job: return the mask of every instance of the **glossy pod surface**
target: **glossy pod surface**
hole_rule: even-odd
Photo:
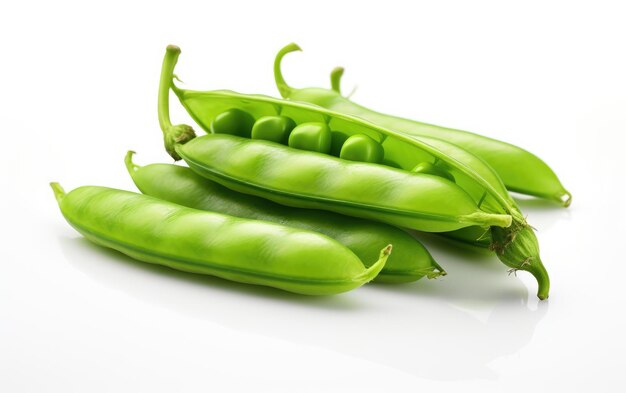
[[[239,282],[269,286],[292,292],[311,295],[326,295],[344,292],[360,286],[374,278],[383,267],[391,247],[382,250],[380,259],[369,268],[365,268],[359,258],[347,248],[326,236],[317,233],[265,222],[238,218],[225,215],[192,209],[143,195],[109,188],[91,186],[79,187],[66,195],[58,184],[51,183],[63,215],[73,227],[91,241],[119,251],[141,261],[164,265],[178,270],[211,275]]]
[[[453,175],[457,185],[470,195],[476,204],[480,204],[480,210],[491,213],[511,214],[523,222],[523,216],[516,211],[514,203],[496,174],[481,160],[461,149],[456,148],[458,154],[453,157],[450,153],[455,150],[455,146],[434,139],[426,141],[418,140],[406,135],[397,133],[355,117],[332,111],[316,106],[304,103],[277,99],[271,97],[256,95],[249,95],[228,91],[198,91],[184,90],[177,87],[169,79],[165,87],[171,87],[191,116],[205,131],[212,133],[212,124],[218,115],[236,108],[246,112],[256,119],[266,116],[286,116],[294,120],[299,125],[305,123],[326,123],[331,132],[331,140],[344,141],[354,135],[366,135],[379,143],[383,149],[382,164],[388,167],[410,171],[421,162],[434,162],[439,160],[439,164]],[[171,142],[167,148],[171,149]]]
[[[180,146],[196,137],[190,126],[182,124],[173,126],[169,118],[169,89],[171,88],[192,118],[207,132],[217,115],[234,108],[247,112],[256,120],[264,116],[288,116],[297,124],[316,122],[326,123],[331,130],[331,153],[340,154],[339,150],[332,146],[334,142],[346,141],[352,135],[362,134],[370,137],[382,146],[383,152],[382,168],[396,168],[408,173],[423,161],[435,164],[452,175],[458,188],[467,194],[474,203],[474,208],[483,213],[511,216],[513,224],[506,229],[506,236],[500,236],[490,244],[502,262],[512,269],[525,270],[533,274],[539,283],[538,297],[545,300],[549,292],[549,278],[538,254],[517,258],[523,251],[538,251],[538,247],[530,247],[522,242],[536,242],[536,238],[515,236],[529,227],[525,218],[509,194],[499,177],[485,161],[455,145],[436,138],[416,137],[386,128],[358,117],[302,102],[278,99],[266,96],[243,94],[225,90],[211,91],[197,91],[182,89],[174,84],[173,73],[181,50],[175,46],[168,46],[162,66],[159,94],[159,120],[164,137],[165,147],[169,154],[176,159],[180,159]],[[385,207],[363,204],[355,205],[354,201],[334,198],[330,201],[315,197],[315,201],[302,202],[306,192],[300,194],[296,205],[292,194],[281,189],[282,184],[269,183],[266,187],[254,183],[257,179],[248,182],[249,178],[235,179],[222,173],[221,180],[217,179],[217,173],[201,163],[196,161],[195,169],[232,189],[268,198],[282,204],[337,211],[335,206],[342,205],[341,213],[411,227],[416,223],[424,224],[424,214],[419,219],[399,220],[398,209],[390,211]],[[424,225],[421,230],[430,231],[453,230],[448,228],[460,228],[472,225],[497,227],[505,222],[488,222],[484,220],[471,224],[465,219],[459,220],[457,216],[455,225],[440,225],[448,220],[435,218],[433,225]],[[447,211],[445,204],[452,202],[444,192],[435,199],[431,196],[425,199],[437,205],[435,209],[442,208]],[[365,192],[375,193],[384,204],[386,187],[382,193],[372,187]],[[418,201],[411,208],[421,213],[424,206]],[[350,195],[366,191],[357,186]],[[317,153],[321,160],[335,158]],[[440,181],[446,181],[438,176],[422,175],[436,178]],[[262,162],[273,160],[269,154]],[[292,162],[286,161],[281,164],[288,167]],[[359,165],[378,166],[373,164],[355,163]],[[214,160],[205,156],[203,160]],[[248,160],[251,166],[255,160]],[[285,146],[271,144],[281,148]]]
[[[287,206],[326,210],[379,221],[398,226],[433,232],[449,231],[473,225],[508,227],[511,223],[511,216],[485,213],[480,210],[469,195],[450,181],[436,176],[416,174],[379,165],[344,160],[320,153],[298,150],[270,142],[258,140],[253,141],[227,134],[210,134],[196,138],[185,144],[176,146],[176,151],[195,172],[234,190],[262,197]]]
[[[384,268],[374,280],[378,282],[408,282],[417,280],[425,276],[432,278],[445,274],[422,244],[403,230],[388,225],[318,210],[300,209],[286,207],[255,196],[238,193],[200,176],[188,168],[170,164],[154,164],[139,166],[132,164],[130,152],[126,159],[126,164],[133,181],[142,193],[185,206],[244,218],[274,222],[289,226],[321,233],[337,241],[352,250],[367,267],[376,261],[381,249],[393,242],[393,253],[389,256]]]
[[[293,100],[307,102],[340,112],[354,115],[385,127],[419,138],[433,138],[454,144],[479,157],[495,170],[509,190],[525,194],[552,200],[567,206],[571,203],[571,194],[566,190],[553,170],[543,161],[535,155],[517,146],[470,132],[448,128],[379,113],[359,105],[340,94],[340,79],[343,72],[342,68],[335,69],[331,75],[332,90],[317,88],[294,89],[285,83],[280,67],[280,62],[286,54],[300,49],[296,44],[289,44],[277,54],[274,67],[275,79],[282,96]]]

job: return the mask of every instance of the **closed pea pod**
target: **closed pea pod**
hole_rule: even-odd
[[[468,194],[448,180],[428,175],[413,174],[400,170],[372,164],[349,161],[309,151],[301,151],[262,140],[253,141],[224,134],[209,134],[176,146],[176,151],[195,172],[234,190],[262,197],[287,206],[306,208],[321,209],[368,219],[372,219],[407,228],[435,232],[449,231],[473,225],[491,226],[509,226],[512,218],[508,215],[487,213],[480,210]]]
[[[57,183],[51,183],[60,208],[67,221],[84,236],[95,243],[114,249],[142,261],[168,266],[177,270],[212,275],[239,282],[269,286],[292,292],[311,295],[325,295],[341,293],[358,287],[374,278],[383,267],[391,249],[391,245],[382,250],[378,261],[366,269],[360,259],[344,246],[321,234],[261,221],[244,219],[192,209],[143,195],[104,187],[87,186],[78,188],[67,194]]]
[[[511,268],[530,271],[539,283],[538,297],[547,298],[549,290],[549,279],[538,255],[518,260],[506,257],[520,250],[537,250],[517,243],[515,234],[529,229],[524,217],[493,170],[481,160],[462,149],[434,138],[414,138],[353,116],[300,102],[282,100],[260,95],[247,95],[225,90],[211,91],[196,91],[181,89],[173,83],[173,72],[180,50],[174,46],[169,46],[164,59],[161,77],[159,116],[167,151],[175,158],[183,158],[194,171],[231,189],[263,197],[284,205],[328,210],[425,231],[449,231],[474,225],[485,227],[506,227],[506,235],[493,247],[501,261]],[[333,135],[339,133],[345,135],[366,134],[382,145],[384,166],[339,159],[328,155],[299,150],[263,141],[243,139],[230,135],[212,134],[195,139],[188,126],[170,124],[168,100],[169,87],[173,90],[189,114],[204,129],[209,131],[212,120],[222,112],[235,107],[247,112],[254,118],[275,115],[291,117],[297,124],[316,122],[328,124],[334,140],[347,140]],[[455,183],[441,177],[409,173],[418,163],[440,160],[454,177]],[[522,241],[536,242],[536,238],[529,236]]]
[[[343,244],[355,253],[367,267],[376,260],[381,248],[390,243],[394,243],[394,251],[389,257],[383,269],[375,279],[376,282],[408,282],[417,280],[425,276],[429,278],[445,275],[445,271],[433,260],[431,255],[418,241],[402,230],[388,225],[322,211],[286,207],[252,195],[240,194],[196,174],[188,168],[170,164],[154,164],[139,166],[132,162],[132,151],[126,155],[125,163],[135,184],[142,193],[188,207],[244,218],[274,222],[289,226],[321,233]]]

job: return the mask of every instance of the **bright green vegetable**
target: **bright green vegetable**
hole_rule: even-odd
[[[450,181],[434,176],[417,174],[378,165],[348,161],[315,152],[303,151],[266,141],[245,139],[226,134],[209,134],[176,146],[176,152],[196,173],[234,190],[262,197],[287,206],[326,210],[362,218],[371,219],[403,227],[432,232],[445,232],[473,225],[505,227],[511,225],[511,217],[503,214],[492,214],[481,211],[467,193]]]
[[[331,74],[331,90],[316,88],[295,89],[287,85],[282,75],[280,64],[283,57],[288,53],[301,49],[295,44],[288,44],[277,54],[274,66],[274,74],[279,91],[282,96],[293,100],[307,102],[340,112],[355,115],[387,128],[417,137],[428,143],[432,137],[457,145],[481,158],[497,172],[509,190],[552,200],[567,206],[571,203],[571,194],[565,189],[552,169],[543,161],[531,153],[514,145],[472,133],[410,120],[378,113],[354,103],[340,94],[340,81],[344,68],[336,68]]]
[[[300,102],[282,100],[260,95],[246,95],[229,91],[193,91],[181,89],[173,84],[173,71],[180,52],[179,48],[170,45],[166,50],[161,77],[159,117],[167,151],[176,159],[182,157],[198,173],[234,190],[260,196],[288,206],[323,209],[426,231],[448,231],[473,225],[507,227],[506,236],[493,246],[501,260],[511,268],[529,271],[536,277],[539,284],[538,297],[547,298],[549,290],[549,279],[538,255],[531,255],[517,261],[509,258],[509,254],[517,255],[518,250],[535,250],[517,242],[516,234],[528,228],[526,221],[497,175],[481,160],[460,148],[433,138],[414,138],[353,116]],[[212,134],[195,139],[188,125],[173,126],[169,119],[169,87],[173,90],[187,111],[202,128],[208,131],[215,117],[227,110],[237,108],[249,113],[256,119],[270,115],[290,116],[297,124],[323,122],[331,129],[333,142],[342,140],[337,134],[351,135],[364,134],[379,142],[384,150],[383,166],[344,160],[322,154],[289,148],[274,143],[244,139],[222,134]],[[409,173],[420,162],[435,162],[453,175],[457,184],[435,176]],[[524,237],[524,241],[536,242],[536,238]]]
[[[384,150],[380,144],[369,136],[362,134],[357,134],[349,137],[342,145],[339,156],[343,159],[355,161],[375,163],[381,163],[384,155]]]
[[[325,295],[341,293],[358,287],[373,279],[382,269],[391,250],[390,244],[382,250],[378,261],[366,269],[358,257],[346,247],[322,234],[262,221],[244,219],[192,209],[143,195],[109,188],[90,186],[77,188],[67,195],[57,183],[51,184],[63,215],[73,227],[91,241],[119,251],[136,259],[194,273],[208,274],[239,282],[269,286],[292,292],[310,295]]]
[[[283,144],[287,144],[291,132],[295,127],[295,122],[290,118],[283,116],[265,116],[255,122],[251,132],[251,139],[263,139]]]
[[[396,283],[415,281],[425,276],[433,278],[447,273],[433,260],[429,252],[415,239],[403,230],[387,225],[317,210],[291,208],[276,204],[264,199],[235,192],[196,174],[188,168],[170,164],[153,164],[145,166],[135,165],[132,161],[132,151],[126,155],[126,165],[134,182],[142,193],[188,207],[244,218],[274,222],[289,226],[321,233],[336,240],[350,249],[368,266],[368,262],[374,262],[378,256],[381,248],[390,243],[394,243],[394,250],[375,281]]]
[[[223,112],[214,119],[211,125],[211,131],[214,133],[227,133],[243,137],[250,138],[254,122],[254,118],[246,112],[236,108],[234,108]]]
[[[329,127],[325,123],[319,122],[308,122],[296,126],[291,133],[289,137],[288,144],[292,148],[317,152],[328,154],[331,150],[331,132]]]

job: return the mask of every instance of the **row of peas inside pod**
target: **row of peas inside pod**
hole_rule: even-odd
[[[211,132],[218,134],[230,134],[246,138],[266,140],[289,146],[297,149],[329,154],[346,160],[379,164],[384,162],[384,150],[383,145],[366,134],[356,134],[348,136],[340,131],[334,131],[324,122],[306,122],[297,125],[295,121],[289,117],[277,115],[273,116],[264,116],[256,120],[249,113],[237,108],[233,108],[217,115],[210,125]],[[421,162],[413,168],[412,172],[438,176],[454,182],[454,176],[441,165],[428,162]]]

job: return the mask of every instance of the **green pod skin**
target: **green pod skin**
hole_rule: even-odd
[[[377,259],[381,248],[393,242],[394,248],[384,267],[374,281],[388,283],[401,283],[415,281],[425,276],[432,279],[447,274],[434,260],[431,255],[421,243],[404,231],[392,226],[323,211],[291,208],[273,203],[267,200],[250,195],[240,194],[196,174],[188,168],[170,164],[152,164],[144,166],[135,165],[132,161],[132,152],[128,152],[125,161],[128,171],[138,189],[144,194],[184,206],[243,218],[273,222],[288,226],[321,233],[348,247],[367,267]]]
[[[319,122],[311,122],[301,124],[295,127],[289,137],[288,146],[297,149],[317,152],[327,154],[331,152],[331,130],[325,123]]]
[[[265,198],[287,206],[325,210],[383,222],[392,225],[430,232],[445,232],[473,225],[506,227],[511,225],[511,217],[507,215],[486,213],[480,210],[469,195],[453,183],[445,179],[428,175],[415,174],[379,165],[349,161],[316,152],[303,151],[266,141],[252,140],[224,134],[209,134],[176,146],[176,152],[198,174],[233,190]]]
[[[297,124],[291,119],[284,116],[264,116],[255,122],[251,132],[251,139],[261,139],[283,144],[287,144],[289,139],[290,134]]]
[[[275,80],[282,97],[298,101],[307,102],[340,112],[357,116],[387,128],[413,136],[439,139],[456,145],[481,158],[495,170],[506,186],[508,190],[554,201],[566,207],[571,204],[571,194],[566,190],[553,170],[543,161],[532,153],[514,145],[473,133],[392,116],[376,112],[352,102],[349,98],[342,96],[340,90],[340,80],[343,74],[343,68],[337,67],[331,74],[331,90],[319,88],[294,89],[287,85],[282,75],[280,64],[283,57],[288,53],[301,49],[295,44],[288,44],[277,54],[274,66]]]
[[[212,133],[221,133],[235,135],[243,137],[250,138],[252,129],[255,122],[254,118],[248,113],[237,108],[232,108],[217,115],[211,124],[210,128]]]
[[[66,219],[76,230],[95,243],[117,250],[138,260],[161,265],[188,272],[212,275],[234,281],[273,287],[296,293],[310,295],[328,295],[342,293],[358,287],[373,279],[383,267],[392,247],[388,245],[381,253],[378,261],[366,268],[358,257],[346,247],[322,234],[262,221],[250,220],[188,208],[140,194],[103,187],[87,186],[78,188],[66,194],[57,183],[51,183],[62,213]]]
[[[278,99],[261,95],[242,94],[226,90],[208,91],[183,90],[174,84],[174,71],[180,52],[178,47],[170,45],[166,51],[162,66],[159,93],[159,121],[164,137],[165,148],[175,160],[179,158],[180,146],[193,139],[195,135],[190,127],[184,124],[172,125],[169,116],[169,90],[172,89],[188,113],[204,130],[208,130],[215,116],[231,108],[238,108],[250,113],[254,118],[271,115],[283,115],[291,118],[298,124],[317,121],[327,124],[332,131],[334,140],[343,140],[334,134],[341,133],[346,135],[363,134],[370,136],[381,144],[384,151],[383,166],[361,163],[352,164],[381,168],[396,167],[407,173],[421,162],[437,162],[445,167],[454,176],[457,186],[469,196],[480,213],[479,220],[468,220],[455,215],[455,209],[464,208],[456,206],[446,213],[457,223],[452,225],[442,225],[441,217],[430,217],[426,231],[437,231],[471,225],[486,226],[501,226],[505,222],[493,215],[509,215],[514,223],[506,230],[512,235],[505,237],[507,244],[495,244],[499,249],[522,250],[533,250],[538,248],[527,247],[516,240],[515,234],[528,226],[524,217],[496,173],[481,159],[457,146],[435,138],[416,138],[381,126],[358,117],[301,102]],[[276,188],[277,184],[270,180],[266,188],[247,181],[249,175],[243,175],[238,179],[221,174],[219,181],[229,188],[271,199],[282,204],[336,211],[337,206],[342,206],[341,213],[412,227],[416,223],[411,219],[392,220],[389,216],[407,218],[405,211],[397,210],[393,199],[382,203],[393,207],[393,211],[366,204],[357,206],[353,202],[344,199],[345,195],[334,195],[332,200],[297,198],[311,203],[295,204],[294,197],[312,197],[301,189],[297,181],[292,185],[296,195]],[[547,297],[549,290],[549,281],[546,274],[538,274],[539,270],[544,269],[539,256],[530,256],[532,267],[526,263],[527,257],[516,262],[508,258],[499,258],[508,267],[531,272],[538,281],[538,296],[543,299]],[[424,207],[422,200],[435,205],[435,209],[444,208],[450,201],[444,191],[433,200],[433,195],[413,202],[412,212],[419,211]],[[379,200],[386,200],[387,196],[372,188],[364,190],[357,185],[353,188],[348,187],[344,190],[352,195],[359,192],[367,193],[374,192]],[[292,166],[289,160],[271,164],[272,169],[282,166]],[[260,163],[281,160],[267,155]],[[254,159],[241,157],[248,160],[247,170],[254,165]],[[447,184],[444,188],[456,185],[444,179],[435,179]],[[363,179],[347,178],[349,182],[356,183]],[[329,158],[318,153],[317,158],[321,160]],[[211,168],[206,167],[202,171],[207,176]],[[214,158],[202,157],[206,161],[214,162]],[[490,214],[490,218],[485,221],[484,213]],[[301,154],[315,154],[311,152],[297,151]],[[201,163],[197,161],[196,170],[200,170]],[[301,169],[303,173],[309,172],[309,167]],[[213,173],[213,179],[217,181],[218,173]],[[433,175],[420,177],[434,179]],[[456,190],[449,195],[459,195]],[[339,160],[345,164],[351,161]],[[315,165],[321,164],[316,158]],[[260,146],[259,141],[251,141]],[[419,221],[424,222],[423,214]],[[272,144],[279,148],[283,146]]]
[[[422,162],[412,169],[412,172],[417,173],[428,174],[445,178],[455,183],[454,177],[447,171],[431,163],[426,162]]]
[[[374,163],[381,163],[383,159],[384,153],[382,146],[376,141],[367,135],[361,134],[357,134],[349,137],[343,144],[341,148],[339,157],[346,160]]]

